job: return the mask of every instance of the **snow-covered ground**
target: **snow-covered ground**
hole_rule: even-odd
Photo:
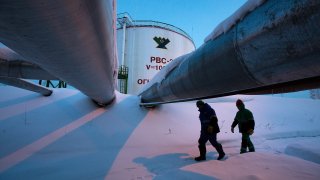
[[[218,140],[223,146],[227,156],[223,161],[216,161],[217,154],[212,146],[207,144],[207,162],[194,162],[193,157],[198,156],[197,142],[200,129],[197,109],[194,102],[175,103],[162,105],[154,109],[146,109],[139,106],[139,98],[135,96],[123,95],[118,93],[116,102],[108,107],[99,109],[87,96],[76,90],[66,89],[55,89],[52,96],[46,97],[27,91],[7,86],[0,86],[0,179],[142,179],[294,179],[320,179],[320,101],[308,99],[295,99],[267,96],[235,96],[206,100],[215,110],[219,119],[221,131],[218,135]],[[233,134],[229,130],[237,109],[234,102],[238,98],[244,99],[247,108],[253,112],[256,122],[256,128],[252,140],[256,148],[254,153],[239,154],[241,135],[237,132]]]

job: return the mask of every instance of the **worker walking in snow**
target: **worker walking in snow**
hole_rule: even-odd
[[[198,146],[200,152],[200,156],[195,158],[196,161],[201,161],[206,160],[206,143],[208,140],[217,151],[219,153],[218,160],[221,160],[225,155],[221,144],[217,142],[217,135],[220,131],[218,124],[218,120],[216,116],[215,112],[211,107],[211,106],[206,103],[202,102],[204,101],[199,100],[196,104],[199,109],[200,114],[199,117],[201,124],[201,130],[200,137],[198,141],[199,145]]]
[[[254,152],[255,150],[254,146],[250,139],[250,135],[252,135],[254,131],[255,122],[254,119],[252,112],[250,110],[246,109],[244,104],[242,100],[238,99],[236,102],[236,105],[239,111],[237,113],[235,117],[234,121],[231,126],[231,132],[234,133],[234,129],[237,124],[238,126],[240,134],[241,132],[242,134],[242,141],[241,146],[240,153],[246,153],[247,151],[247,147],[249,150],[249,152]]]

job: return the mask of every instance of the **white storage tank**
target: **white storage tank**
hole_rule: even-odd
[[[119,64],[128,67],[128,78],[126,91],[122,90],[118,86],[118,91],[131,94],[137,94],[140,89],[153,78],[154,75],[174,59],[180,56],[195,50],[195,45],[189,35],[182,30],[169,24],[152,21],[133,21],[127,13],[118,14],[117,23],[117,36],[118,54]],[[121,86],[121,82],[117,84]],[[122,81],[122,86],[124,85]]]

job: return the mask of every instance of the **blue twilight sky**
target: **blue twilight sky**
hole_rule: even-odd
[[[211,33],[211,32],[217,25],[228,17],[246,2],[248,0],[117,0],[117,13],[128,12],[131,16],[133,20],[149,20],[158,21],[170,24],[175,26],[183,30],[187,33],[192,37],[197,48],[201,46],[205,37]]]

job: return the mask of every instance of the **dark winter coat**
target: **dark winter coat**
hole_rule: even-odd
[[[201,124],[201,132],[207,132],[207,130],[210,124],[213,128],[213,133],[219,133],[220,131],[218,124],[218,120],[216,116],[215,111],[206,103],[205,103],[203,108],[200,108],[199,111],[200,112],[199,117]]]
[[[251,111],[245,108],[244,104],[242,104],[239,108],[239,110],[236,115],[233,123],[232,124],[232,128],[233,128],[237,125],[238,125],[240,134],[241,133],[247,133],[250,129],[254,130],[255,123],[253,115]]]

